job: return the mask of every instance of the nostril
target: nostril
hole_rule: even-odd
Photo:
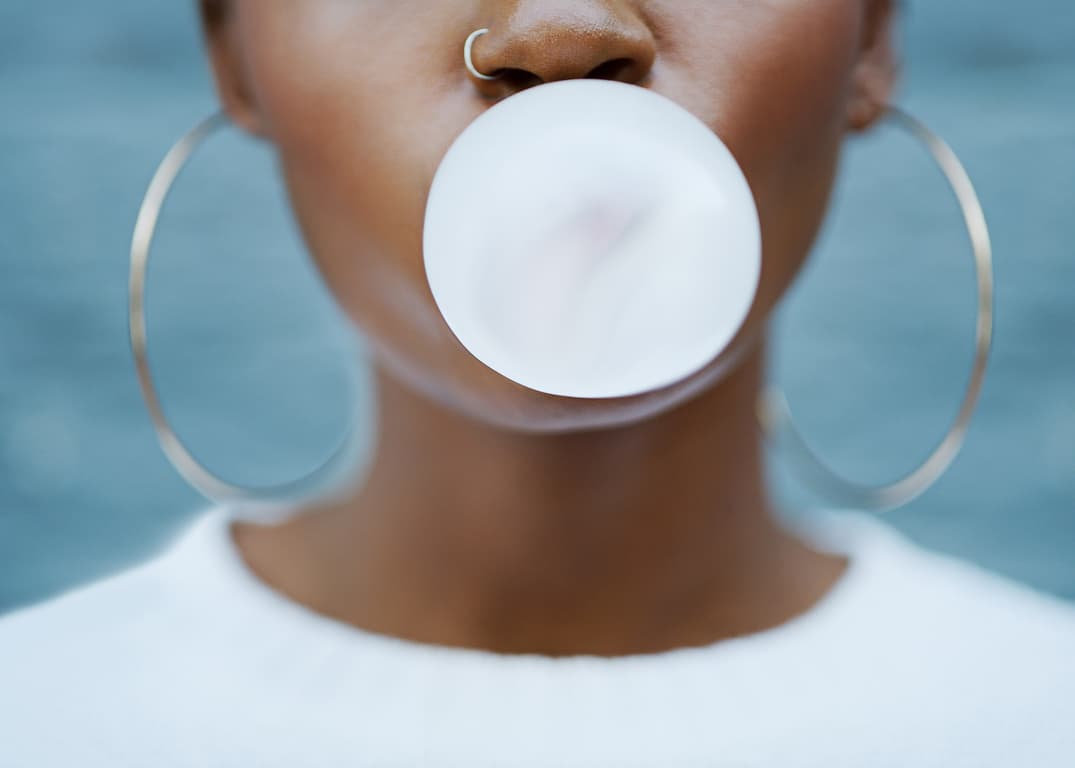
[[[603,62],[588,73],[587,78],[630,82],[634,80],[634,74],[637,69],[637,62],[629,58],[620,58]]]
[[[542,84],[545,81],[541,77],[525,69],[511,68],[505,68],[500,70],[496,73],[503,84],[507,86],[512,92],[524,90],[528,88]]]

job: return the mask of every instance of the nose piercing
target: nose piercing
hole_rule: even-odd
[[[490,32],[484,28],[474,31],[467,39],[464,46],[464,58],[466,67],[470,74],[478,80],[487,81],[493,81],[500,78],[497,76],[491,76],[481,73],[474,64],[472,58],[474,42],[480,37]]]

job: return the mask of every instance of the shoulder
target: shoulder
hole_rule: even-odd
[[[10,665],[17,659],[25,661],[56,653],[74,653],[78,647],[101,640],[107,635],[122,634],[136,622],[136,617],[147,615],[160,605],[161,593],[165,586],[160,573],[161,555],[147,562],[101,580],[75,588],[47,601],[0,616],[0,665]]]
[[[173,685],[177,678],[197,664],[199,623],[204,624],[205,610],[196,606],[206,592],[195,588],[194,530],[207,523],[200,517],[172,548],[148,562],[101,581],[73,590],[53,600],[0,617],[0,721],[9,735],[0,742],[0,765],[123,764],[152,740],[166,736],[151,730],[166,727],[164,719],[152,715],[161,700],[161,684]],[[132,733],[132,721],[148,727],[144,734]]]
[[[0,660],[0,664],[23,652],[39,657],[44,650],[73,652],[76,647],[101,642],[114,643],[117,639],[149,630],[153,624],[173,615],[184,602],[184,587],[196,584],[196,574],[183,573],[196,557],[205,557],[204,546],[214,522],[208,515],[198,515],[176,538],[170,547],[150,560],[109,577],[71,590],[50,600],[0,617]]]
[[[861,548],[862,562],[857,566],[860,583],[851,606],[854,618],[840,647],[864,691],[873,691],[874,704],[885,711],[891,722],[913,720],[923,736],[936,731],[937,738],[1011,757],[1015,764],[1054,765],[1062,755],[1075,760],[1075,671],[1075,605],[1026,586],[971,562],[925,548],[887,524],[857,516],[850,524],[854,550]],[[980,764],[998,764],[985,751]]]
[[[1075,765],[1075,671],[1075,606],[1056,597],[1041,593],[973,563],[923,547],[886,522],[860,513],[823,513],[805,528],[805,536],[819,542],[822,549],[849,555],[852,564],[843,581],[792,638],[797,648],[785,650],[789,673],[810,683],[791,687],[791,695],[813,733],[830,731],[837,722],[842,733],[859,734],[838,749],[856,756],[848,765]]]
[[[901,551],[892,557],[888,594],[896,621],[904,625],[889,627],[896,638],[904,637],[924,652],[930,649],[958,672],[977,677],[996,692],[1025,693],[1041,704],[1054,704],[1075,718],[1075,702],[1069,700],[1075,684],[1075,605],[1049,594],[1040,592],[969,561],[921,548],[904,538],[898,545]]]
[[[974,563],[920,545],[888,523],[857,513],[834,513],[819,525],[820,538],[853,557],[852,577],[863,615],[862,631],[870,631],[870,624],[882,626],[894,638],[928,641],[935,649],[950,643],[973,645],[965,651],[972,656],[975,648],[994,653],[1003,653],[1012,662],[1017,651],[1034,652],[1040,661],[1062,664],[1064,671],[1075,674],[1075,655],[1067,652],[1075,641],[1075,604],[1037,590]]]
[[[996,643],[1011,648],[1072,639],[1075,632],[1075,605],[1056,596],[1039,591],[973,562],[940,552],[916,543],[893,527],[874,521],[867,521],[864,526],[876,528],[869,536],[875,537],[874,549],[880,562],[877,572],[878,581],[887,587],[887,594],[897,612],[912,612],[930,621],[935,630],[946,629],[958,635],[980,633],[982,644]]]

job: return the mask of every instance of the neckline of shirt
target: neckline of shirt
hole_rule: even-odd
[[[904,542],[895,530],[861,513],[825,510],[787,523],[806,543],[820,553],[847,557],[849,565],[837,583],[809,610],[767,630],[714,643],[655,652],[608,657],[592,655],[558,656],[501,653],[482,649],[438,645],[379,633],[327,617],[273,589],[250,570],[237,548],[231,534],[231,524],[242,517],[238,509],[215,505],[202,512],[161,564],[174,567],[180,579],[197,579],[206,589],[218,595],[227,589],[237,604],[255,612],[253,620],[264,626],[264,632],[273,632],[272,624],[308,635],[311,640],[322,639],[384,657],[425,663],[450,662],[471,662],[504,667],[541,666],[566,668],[571,666],[632,667],[694,661],[743,651],[796,645],[858,615],[858,606],[871,595],[870,586],[884,569],[885,555]]]

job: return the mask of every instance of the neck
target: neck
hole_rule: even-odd
[[[253,570],[283,591],[326,614],[371,630],[426,642],[513,652],[616,655],[704,644],[774,626],[811,606],[834,582],[843,566],[812,552],[784,532],[772,519],[764,490],[762,452],[753,409],[761,381],[763,352],[760,348],[728,378],[683,405],[647,421],[615,429],[555,435],[535,435],[498,429],[444,409],[378,371],[379,437],[374,460],[358,495],[316,508],[288,524],[275,528],[239,527],[237,541]]]

